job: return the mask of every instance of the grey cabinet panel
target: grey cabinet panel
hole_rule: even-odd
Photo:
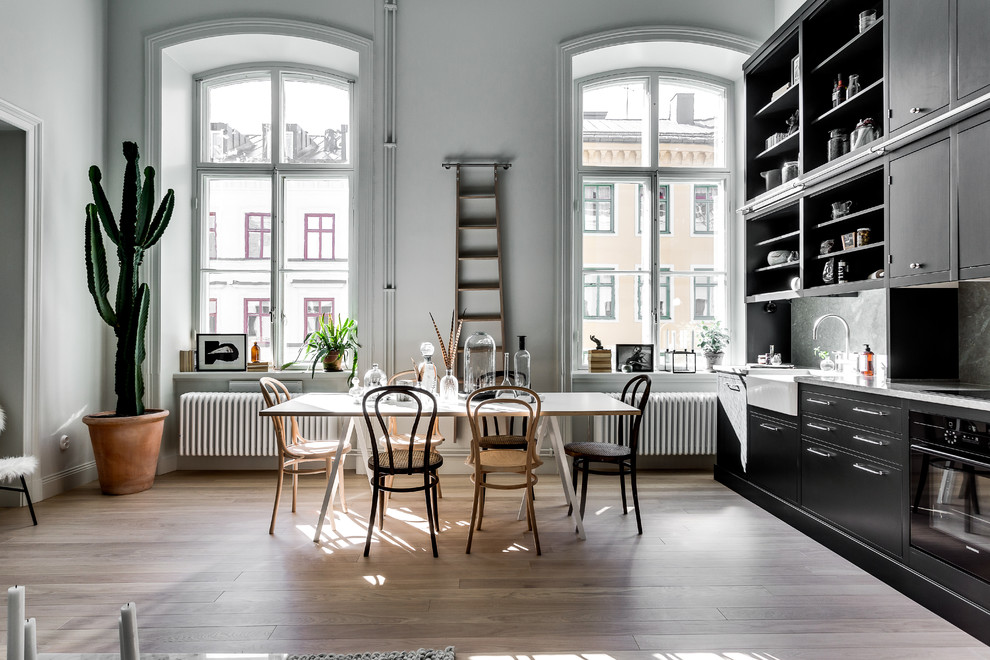
[[[950,154],[949,138],[944,139],[890,161],[890,230],[888,238],[892,260],[889,269],[891,278],[948,271],[949,265],[950,195],[949,176]]]
[[[889,120],[890,130],[895,131],[949,104],[949,0],[897,0],[890,3],[887,17],[889,38],[888,65],[889,74],[888,83],[891,116]]]
[[[986,0],[957,0],[957,98],[963,98],[990,85],[990,17],[990,3]]]
[[[990,170],[990,117],[987,121],[960,132],[958,143],[958,201],[959,265],[961,269],[977,266],[990,265],[990,188],[987,184],[987,174]]]

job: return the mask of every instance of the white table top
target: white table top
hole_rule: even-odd
[[[595,392],[570,392],[566,393],[541,393],[542,416],[625,415],[639,415],[639,410],[603,393]],[[350,395],[342,393],[307,393],[261,411],[261,416],[318,416],[355,417],[363,415],[361,404],[354,402]],[[438,417],[467,417],[465,400],[458,400],[456,404],[438,403]],[[411,404],[394,403],[381,406],[382,413],[389,416],[414,416],[417,408]],[[489,407],[487,413],[498,414]],[[506,410],[502,414],[511,415],[512,411]],[[424,413],[429,414],[428,408],[424,405]]]

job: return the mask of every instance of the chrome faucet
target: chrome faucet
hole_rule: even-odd
[[[835,318],[842,323],[844,330],[845,351],[843,357],[844,361],[849,359],[849,352],[850,330],[847,322],[839,315],[833,313],[829,313],[823,315],[816,319],[813,325],[813,340],[817,340],[818,330],[823,321],[829,318]],[[840,371],[842,370],[840,366]]]

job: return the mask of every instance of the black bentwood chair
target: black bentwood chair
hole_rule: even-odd
[[[437,506],[438,469],[443,465],[443,457],[433,448],[432,435],[436,427],[437,405],[435,397],[428,392],[411,386],[389,385],[371,390],[364,395],[363,411],[370,438],[380,438],[368,461],[368,467],[372,475],[373,496],[364,556],[368,557],[378,506],[384,506],[384,493],[424,491],[426,500],[426,518],[429,526],[434,557],[438,557],[436,529],[439,525]],[[382,411],[382,405],[400,404],[416,410],[408,437],[422,438],[422,444],[412,444],[389,433],[389,421],[395,412]],[[420,426],[424,411],[424,403],[429,406],[429,419],[421,433]],[[422,475],[422,481],[415,480],[411,483],[394,477],[406,477]],[[408,484],[396,486],[396,481]]]
[[[648,375],[641,375],[631,379],[625,386],[620,399],[625,403],[638,408],[641,415],[633,416],[628,423],[619,423],[614,442],[585,442],[569,443],[564,446],[565,454],[572,457],[572,479],[576,491],[578,472],[582,473],[581,498],[579,516],[584,517],[587,494],[588,474],[620,476],[623,514],[628,514],[625,483],[625,474],[630,474],[633,500],[639,534],[643,534],[636,479],[636,465],[640,427],[651,390],[651,381]],[[595,464],[615,466],[605,469],[591,467]]]

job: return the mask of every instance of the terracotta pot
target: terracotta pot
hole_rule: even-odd
[[[330,372],[338,372],[342,371],[342,362],[344,355],[343,351],[338,352],[332,351],[326,355],[323,361],[325,371]]]
[[[154,481],[165,419],[169,414],[169,410],[148,409],[145,415],[119,417],[113,412],[103,412],[85,416],[82,420],[89,428],[101,489],[104,494],[113,495],[131,494],[149,489]]]

